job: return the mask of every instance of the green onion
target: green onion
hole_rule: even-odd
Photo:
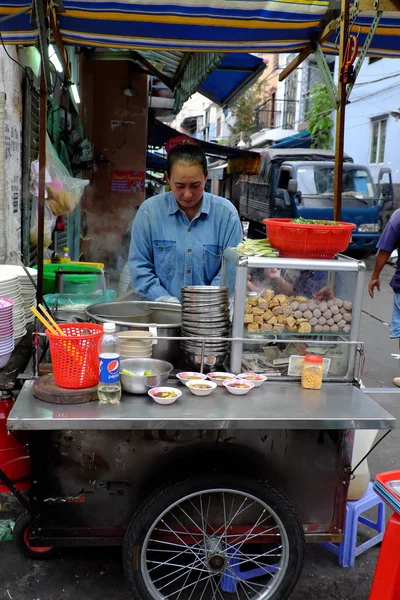
[[[239,244],[236,249],[240,254],[247,256],[274,257],[277,257],[277,252],[273,249],[268,239],[266,238],[257,240],[247,239]]]

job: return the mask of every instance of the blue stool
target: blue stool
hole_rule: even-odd
[[[326,548],[337,555],[339,560],[339,565],[345,567],[353,567],[357,556],[382,541],[385,529],[385,505],[383,501],[374,491],[372,482],[370,482],[367,490],[363,497],[358,500],[352,501],[348,501],[346,507],[346,514],[344,530],[344,538],[342,542],[338,544],[327,542],[321,544]],[[359,522],[378,532],[379,533],[357,547],[357,532]],[[377,521],[372,521],[362,516],[365,511],[376,506],[378,507],[378,514]]]

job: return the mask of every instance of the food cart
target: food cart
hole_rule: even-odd
[[[160,406],[145,395],[123,394],[120,405],[102,405],[94,403],[59,405],[41,401],[33,396],[33,381],[26,381],[8,418],[8,427],[17,437],[22,430],[30,432],[31,488],[26,510],[15,525],[15,542],[29,556],[46,559],[63,546],[100,546],[123,545],[124,570],[133,596],[141,600],[223,598],[275,600],[288,598],[301,572],[306,542],[339,542],[342,538],[348,486],[350,481],[354,429],[388,430],[394,426],[395,419],[360,389],[361,345],[358,338],[365,264],[349,259],[319,260],[242,257],[229,248],[224,256],[224,283],[234,291],[230,368],[236,374],[247,364],[265,365],[269,380],[245,396],[235,396],[218,386],[208,397],[196,397],[181,383],[182,396],[170,406]],[[285,329],[278,331],[244,331],[247,280],[274,267],[286,274],[311,270],[324,272],[329,286],[344,301],[352,303],[352,320],[346,331],[302,333]],[[299,343],[316,352],[331,353],[331,367],[320,391],[302,389],[298,377],[284,373],[289,359],[272,359],[271,347],[281,354],[297,352]],[[210,365],[210,353],[202,352],[202,362]]]

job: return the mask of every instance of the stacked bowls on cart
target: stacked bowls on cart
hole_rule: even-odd
[[[17,344],[27,332],[26,327],[25,311],[24,300],[22,294],[22,289],[17,272],[16,271],[17,267],[13,265],[0,265],[0,297],[13,300],[13,317],[14,339]]]
[[[3,368],[8,362],[15,345],[14,339],[13,316],[13,301],[7,298],[0,298],[0,368]]]
[[[136,330],[138,331],[124,331],[117,334],[120,341],[120,353],[121,359],[130,358],[152,358],[152,346],[153,342],[151,333],[148,331]]]
[[[30,307],[36,305],[36,290],[35,286],[37,283],[37,270],[32,268],[26,267],[24,268],[20,266],[13,266],[18,277],[21,287],[22,299],[23,297],[24,311],[26,324],[33,323],[35,317],[33,313],[31,312]],[[24,269],[28,271],[33,281],[33,283],[29,277]]]
[[[204,338],[204,366],[210,368],[218,367],[222,365],[229,349],[229,342],[222,340],[213,340],[213,338],[229,337],[230,325],[230,318],[228,289],[223,287],[209,286],[185,286],[181,291],[182,317],[181,334],[183,338],[194,337]],[[185,355],[186,363],[198,368],[202,361],[202,340],[181,340],[181,346]]]

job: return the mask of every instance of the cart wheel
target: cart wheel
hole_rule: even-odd
[[[57,553],[57,549],[53,547],[36,547],[29,544],[30,533],[33,521],[33,517],[27,512],[23,512],[18,518],[15,524],[13,532],[13,539],[18,549],[27,557],[38,560],[46,560],[54,557]]]
[[[161,600],[165,598],[172,600],[211,600],[287,600],[300,575],[304,559],[305,541],[302,526],[296,511],[284,495],[267,483],[237,476],[212,475],[196,477],[162,488],[146,499],[133,517],[126,533],[123,551],[124,570],[134,600]]]

